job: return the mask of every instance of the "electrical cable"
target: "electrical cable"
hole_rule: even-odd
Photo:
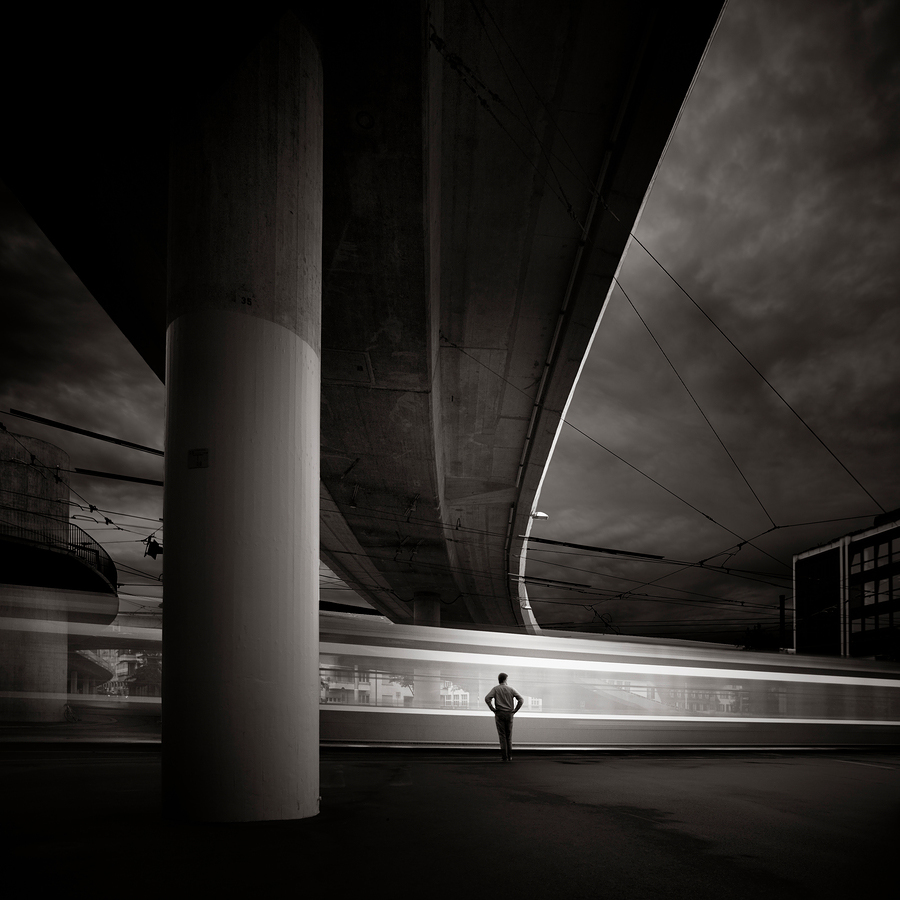
[[[489,43],[506,78],[510,88],[520,107],[525,118],[525,124],[518,116],[498,95],[493,95],[500,104],[516,121],[530,132],[546,162],[547,168],[552,174],[564,204],[569,211],[574,209],[554,168],[551,157],[556,155],[549,152],[537,132],[529,117],[525,106],[519,95],[505,66],[501,55],[489,33],[485,22],[475,4],[474,0],[471,0],[471,5]],[[546,104],[538,97],[540,104],[546,108]]]
[[[799,414],[766,378],[762,373],[724,332],[718,325],[694,299],[646,246],[629,228],[629,234],[656,263],[682,292],[707,319],[728,342],[741,356],[753,370],[776,395],[822,446],[853,480],[866,494],[873,503],[883,512],[885,512],[884,508],[878,501],[849,469],[836,455]],[[529,160],[536,170],[538,169],[518,144],[492,111],[484,98],[479,96],[477,90],[468,84],[466,77],[467,74],[474,78],[483,89],[497,102],[501,103],[510,113],[514,115],[509,108],[498,95],[490,91],[471,69],[469,69],[458,55],[450,53],[446,46],[445,42],[440,38],[432,25],[432,32],[431,41],[448,63],[457,73],[476,95],[483,106],[487,109],[510,139],[515,145]],[[518,95],[513,86],[512,81],[502,61],[500,54],[489,35],[487,29],[486,25],[473,0],[472,5],[473,9],[490,44],[496,55],[517,99],[524,109],[524,105]],[[569,214],[578,222],[578,220],[574,213],[573,206],[564,193],[561,195],[550,186],[547,182],[553,194],[566,209]],[[503,34],[489,10],[485,6],[485,10],[488,14],[498,33],[507,45],[514,58],[522,71],[525,72],[524,68]],[[555,172],[551,164],[548,151],[532,127],[531,130],[532,134],[538,143],[551,171],[553,171],[556,179]],[[596,190],[592,187],[590,192],[598,198],[604,207],[617,222],[623,221],[616,215],[608,205],[604,199],[597,194]],[[747,483],[763,510],[769,518],[773,525],[775,524],[771,517],[748,482]],[[528,79],[529,83],[542,104],[546,107],[530,80]],[[696,82],[696,74],[688,93],[689,98]],[[700,513],[713,521],[720,527],[725,527],[702,512]],[[701,512],[696,507],[692,507],[698,512]],[[573,157],[577,160],[577,156],[573,153]],[[581,168],[584,168],[579,161],[578,163]],[[599,446],[603,447],[599,442],[595,442]],[[576,428],[581,434],[585,433]],[[562,136],[561,130],[557,128],[557,129]],[[602,447],[611,453],[608,448]],[[687,502],[679,497],[682,502]],[[546,176],[542,176],[546,182]],[[566,140],[567,146],[571,149]],[[621,290],[620,282],[619,286]],[[744,477],[742,472],[740,473]]]
[[[747,543],[746,539],[697,507],[604,445],[568,420],[562,418],[561,414],[557,414],[562,422],[614,457],[711,522],[718,527],[738,538],[742,543]],[[527,392],[520,388],[469,353],[465,349],[454,343],[441,334],[441,339],[447,344],[465,355],[483,367],[496,377],[508,385],[526,396]],[[787,564],[765,551],[760,551],[769,556],[776,562],[788,568]]]
[[[851,478],[857,485],[882,512],[887,512],[884,508],[842,461],[835,454],[815,431],[800,415],[783,396],[698,303],[691,295],[645,245],[629,230],[630,235],[689,300],[762,380],[779,399]]]
[[[432,33],[429,39],[448,65],[459,77],[461,81],[473,94],[478,102],[498,125],[513,145],[542,180],[548,189],[564,207],[569,215],[583,231],[583,226],[576,214],[572,205],[565,196],[560,194],[547,177],[495,113],[488,98],[513,114],[497,94],[489,89],[480,78],[462,59],[459,55],[451,51],[432,25]]]
[[[569,142],[555,117],[554,112],[543,98],[532,81],[527,70],[518,57],[487,5],[483,4],[485,12],[491,21],[501,39],[506,46],[536,98],[543,108],[547,117],[552,124],[583,174],[582,186],[590,193],[594,192],[593,184],[590,176],[574,149]],[[576,179],[582,180],[557,154],[550,152]],[[486,25],[479,15],[479,19],[487,36]],[[504,72],[511,83],[511,80],[504,67]],[[500,53],[495,50],[500,61]],[[474,9],[474,0],[471,1]]]
[[[619,281],[614,276],[613,280],[652,339],[708,426],[742,479],[773,527],[777,527],[775,522],[725,443],[682,377],[655,335]]]

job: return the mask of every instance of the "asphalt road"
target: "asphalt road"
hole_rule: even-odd
[[[161,815],[159,752],[144,747],[79,749],[71,746],[39,749],[6,745],[0,748],[0,852],[6,884],[17,882],[34,890],[64,890],[67,896],[157,897],[168,890],[219,897],[299,895],[380,898],[386,887],[391,898],[676,898],[821,898],[894,894],[900,831],[900,756],[882,753],[598,754],[578,753],[525,753],[506,766],[492,752],[322,750],[321,814],[299,822],[214,825],[170,822]]]

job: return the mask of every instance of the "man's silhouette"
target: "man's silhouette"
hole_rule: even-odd
[[[486,703],[495,716],[495,722],[499,738],[502,757],[503,761],[511,761],[513,717],[519,710],[523,704],[523,698],[512,688],[506,682],[508,677],[506,673],[500,673],[498,677],[498,683],[484,698]]]

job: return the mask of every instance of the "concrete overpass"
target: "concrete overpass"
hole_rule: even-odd
[[[169,388],[166,478],[167,745],[185,813],[216,818],[283,818],[314,814],[317,787],[312,776],[317,555],[393,621],[528,627],[530,615],[515,578],[544,469],[567,401],[648,188],[723,4],[458,1],[421,4],[255,4],[220,17],[129,13],[125,19],[19,10],[13,50],[4,60],[6,125],[0,173],[110,316]],[[177,685],[189,682],[220,697],[200,722],[178,715]],[[245,771],[263,743],[277,748],[257,766],[292,785],[267,794]],[[240,800],[220,804],[224,782]],[[198,661],[200,636],[211,649]]]

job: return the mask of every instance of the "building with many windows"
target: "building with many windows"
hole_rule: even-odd
[[[872,528],[846,535],[838,539],[794,556],[795,638],[796,652],[861,657],[900,659],[900,509],[875,518]]]
[[[103,547],[73,520],[97,522],[93,516],[71,514],[68,475],[71,469],[68,453],[45,441],[11,432],[0,428],[0,722],[63,722],[68,695],[92,693],[112,678],[112,668],[80,639],[80,626],[103,626],[112,622],[118,613],[117,568]]]

